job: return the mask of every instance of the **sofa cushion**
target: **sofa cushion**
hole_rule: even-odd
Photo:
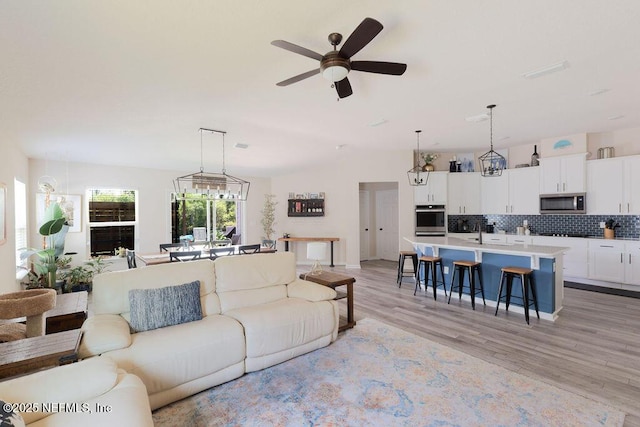
[[[89,317],[82,325],[82,329],[83,333],[79,350],[80,359],[100,354],[114,350],[128,347],[131,343],[130,325],[122,316],[114,314],[104,314],[102,315]]]
[[[280,253],[257,254],[217,258],[214,262],[215,266],[216,286],[221,305],[221,312],[224,313],[228,310],[276,301],[287,297],[286,285],[296,280],[296,274],[295,255],[291,252],[278,252]]]
[[[4,401],[0,399],[0,425],[3,427],[24,427],[25,425],[24,420],[20,414],[13,409],[12,404]]]
[[[45,403],[68,402],[84,402],[91,398],[105,394],[116,385],[118,374],[116,364],[110,359],[103,357],[96,357],[75,363],[36,372],[32,374],[0,382],[0,396],[8,402],[32,402]],[[22,412],[26,423],[30,424],[49,415],[49,413],[37,412]]]
[[[149,395],[164,391],[188,382],[211,374],[243,361],[245,357],[245,339],[242,326],[233,318],[221,315],[210,315],[198,321],[132,334],[132,344],[126,349],[112,351],[100,357],[108,357],[114,360],[120,368],[139,377],[146,386]]]
[[[215,291],[215,285],[214,262],[208,259],[203,259],[184,263],[169,263],[133,269],[103,273],[95,276],[93,283],[93,310],[95,314],[121,314],[127,320],[129,316],[129,301],[128,292],[132,289],[143,289],[158,288],[186,283],[199,280],[201,284],[200,295],[203,316],[214,314],[220,314],[220,305],[218,297]]]
[[[202,313],[200,299],[200,282],[196,281],[179,285],[153,289],[133,289],[129,291],[130,317],[130,324],[133,332],[140,332],[194,321],[202,319]]]
[[[247,358],[259,357],[294,348],[312,341],[324,336],[332,335],[336,325],[335,313],[332,301],[312,302],[296,298],[285,298],[278,301],[260,305],[232,310],[224,314],[238,320],[244,328],[246,339],[246,346]]]

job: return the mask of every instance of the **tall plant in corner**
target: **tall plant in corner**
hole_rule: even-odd
[[[276,196],[273,194],[265,194],[265,199],[262,211],[262,218],[261,223],[263,227],[264,236],[263,240],[263,244],[270,247],[274,247],[275,243],[272,238],[275,232],[274,228],[275,222],[275,207],[277,203],[274,199]]]
[[[51,203],[46,209],[44,215],[44,221],[39,230],[39,234],[45,237],[45,242],[44,249],[40,250],[28,250],[21,253],[21,258],[26,258],[34,254],[38,256],[39,262],[34,263],[34,268],[37,275],[46,277],[46,282],[49,287],[54,288],[56,283],[56,279],[57,265],[56,261],[58,256],[62,254],[64,250],[64,241],[68,227],[66,223],[67,220],[63,210],[58,203]]]

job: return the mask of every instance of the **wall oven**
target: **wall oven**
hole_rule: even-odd
[[[417,205],[415,209],[415,236],[444,236],[446,232],[446,211],[444,205]]]
[[[546,194],[540,195],[540,214],[586,214],[586,198],[585,193],[573,193],[571,194]]]

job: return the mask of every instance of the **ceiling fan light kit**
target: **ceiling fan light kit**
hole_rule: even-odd
[[[287,86],[320,73],[326,80],[331,81],[341,99],[350,96],[353,92],[347,76],[351,70],[380,74],[395,75],[402,75],[406,70],[406,64],[376,61],[350,61],[351,57],[357,53],[376,37],[383,28],[381,23],[371,18],[365,18],[347,39],[340,50],[336,50],[342,39],[342,35],[338,33],[331,33],[328,37],[329,42],[333,46],[333,50],[324,55],[283,40],[275,40],[270,43],[280,48],[320,61],[319,68],[300,74],[278,83],[277,86]]]
[[[233,200],[242,201],[247,200],[250,184],[248,181],[233,176],[226,173],[225,164],[224,140],[226,131],[217,130],[204,128],[200,128],[201,152],[201,160],[200,171],[179,177],[174,180],[174,200],[191,200],[195,199],[214,200]],[[203,132],[217,133],[222,135],[223,152],[222,173],[210,173],[204,171],[202,149],[202,136]]]
[[[506,161],[505,157],[494,151],[493,146],[492,112],[496,105],[491,105],[487,106],[490,123],[490,151],[480,156],[478,160],[480,164],[480,172],[483,177],[488,177],[501,176],[502,172],[506,167]]]
[[[408,171],[407,170],[407,175],[409,182],[411,186],[422,186],[427,185],[429,175],[429,171],[424,172],[420,164],[420,155],[419,136],[422,130],[416,130],[417,144],[417,161],[415,155],[414,158],[415,166]]]

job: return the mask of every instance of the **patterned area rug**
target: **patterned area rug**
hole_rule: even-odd
[[[355,328],[340,334],[338,340],[329,346],[259,372],[251,373],[155,411],[153,417],[156,426],[214,426],[223,425],[246,426],[300,426],[309,425],[334,426],[559,426],[621,426],[624,421],[624,414],[613,408],[516,373],[371,319],[363,319]]]

